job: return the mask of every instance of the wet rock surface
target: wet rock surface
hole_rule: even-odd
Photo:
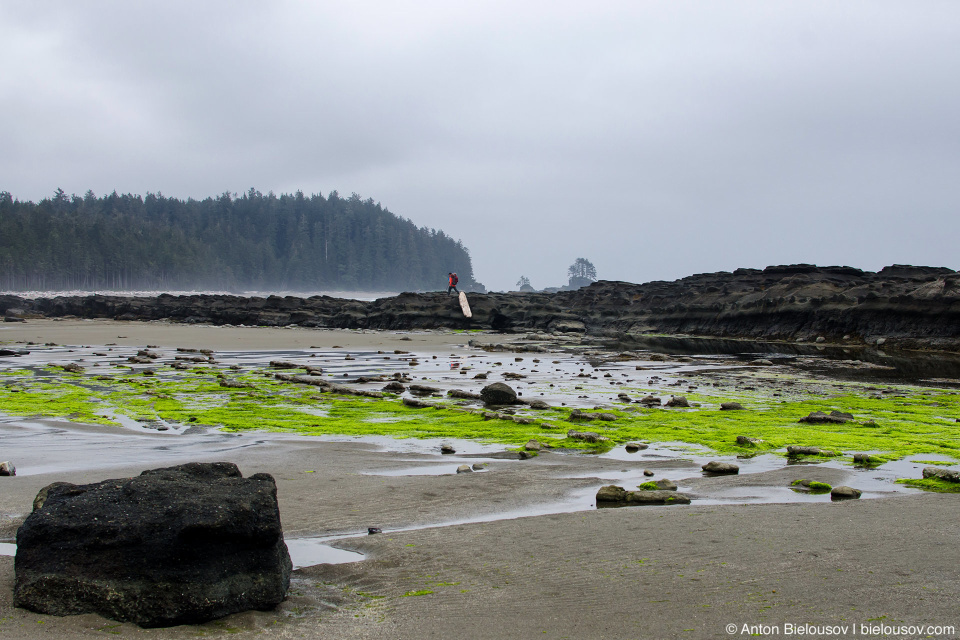
[[[875,273],[852,268],[796,264],[695,275],[671,282],[628,283],[603,280],[578,290],[546,294],[470,294],[473,318],[464,318],[458,304],[443,293],[406,294],[370,301],[345,300],[326,296],[248,298],[224,295],[134,297],[101,295],[31,299],[8,295],[0,296],[0,312],[9,317],[13,309],[26,316],[101,318],[149,320],[166,319],[187,323],[377,329],[489,328],[516,331],[537,330],[577,333],[634,335],[661,333],[780,340],[806,340],[813,344],[844,342],[906,348],[957,349],[960,345],[960,274],[946,268],[893,265]]]
[[[731,475],[739,473],[739,466],[732,463],[717,461],[711,461],[702,466],[702,469],[705,473],[717,475]]]
[[[689,504],[691,500],[685,494],[672,490],[651,490],[627,491],[622,487],[614,485],[607,485],[599,489],[596,495],[597,506],[624,506],[657,505]]]
[[[57,483],[44,488],[17,534],[15,605],[40,613],[67,615],[93,612],[116,620],[133,622],[144,627],[197,623],[252,609],[267,610],[282,602],[289,586],[292,564],[282,535],[275,481],[268,474],[256,474],[245,479],[233,463],[193,463],[146,471],[136,478],[115,479],[88,485]]]

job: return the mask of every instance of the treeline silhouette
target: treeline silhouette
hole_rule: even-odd
[[[181,200],[150,193],[145,196],[112,193],[99,198],[90,190],[83,197],[66,195],[60,188],[53,196],[38,203],[18,201],[7,191],[0,192],[0,289],[13,291],[34,290],[224,289],[229,290],[436,290],[445,287],[447,272],[456,271],[465,286],[474,284],[470,256],[464,245],[438,230],[421,227],[356,194],[344,199],[335,191],[328,195],[264,195],[252,188],[239,198],[226,193],[214,198]]]

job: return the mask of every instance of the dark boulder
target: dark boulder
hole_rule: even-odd
[[[57,615],[92,613],[146,627],[199,623],[240,611],[272,609],[286,597],[292,566],[282,533],[274,479],[263,472],[244,479],[233,463],[191,463],[180,466],[146,471],[136,478],[114,479],[88,485],[56,483],[40,491],[32,511],[17,533],[14,604],[36,612]]]
[[[504,383],[496,382],[482,388],[480,395],[483,402],[489,405],[508,405],[517,403],[517,395],[516,391]]]

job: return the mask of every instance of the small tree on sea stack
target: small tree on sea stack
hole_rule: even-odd
[[[535,291],[531,284],[530,279],[526,276],[522,275],[518,281],[516,285],[519,291]]]
[[[568,268],[569,286],[572,290],[588,285],[597,279],[596,269],[590,261],[584,258],[577,258],[575,262]]]

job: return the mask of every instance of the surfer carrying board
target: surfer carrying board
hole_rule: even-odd
[[[449,278],[448,295],[451,291],[455,291],[459,294],[460,293],[456,286],[458,283],[458,277],[456,273],[451,272],[447,274]]]

